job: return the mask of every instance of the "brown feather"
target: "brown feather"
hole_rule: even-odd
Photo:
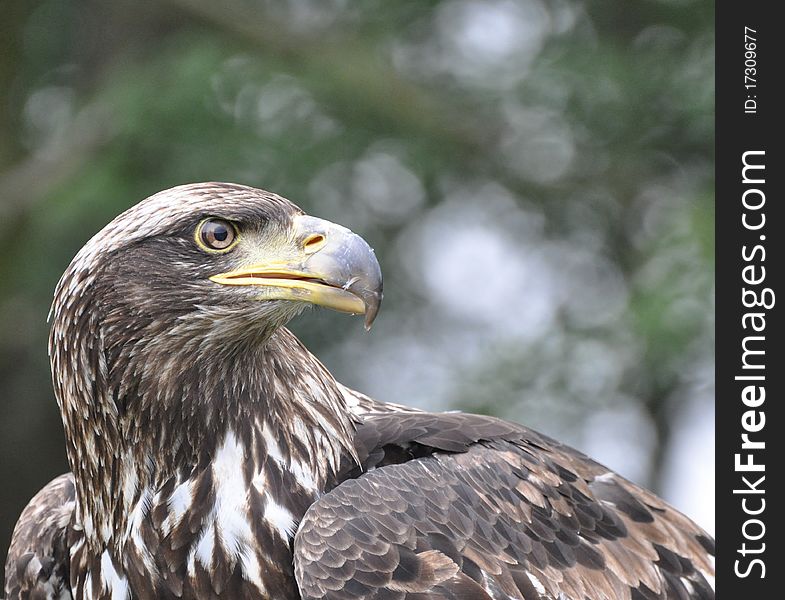
[[[51,316],[50,354],[55,394],[61,409],[71,472],[47,485],[25,509],[14,532],[6,569],[8,599],[65,597],[200,598],[463,600],[636,600],[713,599],[713,539],[661,500],[574,450],[522,426],[489,417],[453,413],[435,414],[376,401],[339,384],[283,325],[302,308],[302,303],[245,301],[210,282],[209,275],[235,267],[230,255],[207,256],[193,243],[194,226],[207,216],[243,223],[243,235],[262,246],[284,238],[301,210],[277,195],[239,185],[210,183],[184,186],[156,194],[116,218],[79,251],[57,286]]]

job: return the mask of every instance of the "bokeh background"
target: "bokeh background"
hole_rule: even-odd
[[[384,307],[370,335],[356,319],[314,310],[290,326],[343,382],[379,398],[428,408],[479,411],[518,420],[572,444],[667,498],[710,531],[714,530],[713,252],[714,3],[706,0],[431,0],[390,1],[138,0],[4,0],[0,28],[0,558],[4,560],[11,529],[24,504],[49,479],[67,469],[60,419],[51,391],[46,345],[46,317],[54,283],[79,247],[120,211],[160,189],[192,181],[227,180],[275,190],[316,215],[337,221],[360,233],[376,248],[386,278]]]

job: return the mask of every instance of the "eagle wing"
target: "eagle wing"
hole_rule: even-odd
[[[576,451],[521,426],[477,415],[416,413],[401,415],[369,415],[357,436],[362,466],[309,508],[295,538],[295,572],[303,598],[312,599],[436,599],[615,600],[713,599],[713,540],[695,524],[661,500]]]
[[[13,533],[5,567],[5,593],[8,600],[20,598],[35,600],[46,600],[50,599],[71,600],[69,569],[70,524],[75,505],[75,488],[72,474],[68,473],[55,478],[33,497],[21,514]]]

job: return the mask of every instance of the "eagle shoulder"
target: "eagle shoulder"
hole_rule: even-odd
[[[68,600],[72,599],[69,576],[70,525],[75,506],[75,492],[73,476],[69,472],[54,479],[35,495],[22,512],[13,532],[5,567],[5,592],[7,600],[25,599],[38,600]]]
[[[294,539],[295,573],[303,598],[345,599],[352,598],[462,598],[482,600],[523,597],[529,600],[624,600],[713,599],[713,541],[700,528],[658,498],[576,451],[527,428],[496,419],[474,415],[414,413],[369,415],[358,430],[358,453],[364,464],[309,508]]]

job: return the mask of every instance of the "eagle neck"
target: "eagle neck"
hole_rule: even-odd
[[[97,555],[107,549],[118,557],[132,534],[134,512],[141,502],[166,502],[165,493],[180,483],[212,469],[229,442],[243,453],[243,484],[249,487],[270,459],[279,464],[282,478],[308,483],[301,502],[303,511],[334,477],[343,460],[354,458],[352,441],[355,424],[336,381],[285,327],[248,338],[241,343],[229,344],[219,337],[196,344],[177,337],[187,333],[171,327],[152,332],[155,322],[149,323],[146,331],[123,332],[122,338],[115,337],[107,315],[85,303],[73,302],[67,307],[55,306],[50,348],[54,387],[63,418],[68,457],[77,488],[77,520],[84,531],[85,549]]]

